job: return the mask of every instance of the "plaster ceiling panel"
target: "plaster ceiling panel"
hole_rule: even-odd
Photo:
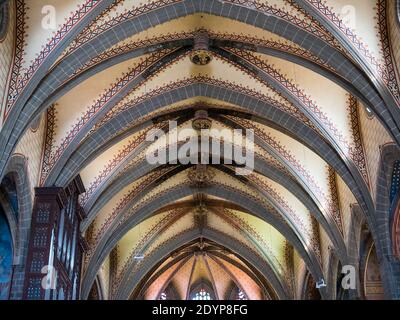
[[[143,240],[148,234],[152,234],[151,232],[154,227],[160,224],[165,224],[164,218],[170,214],[170,212],[166,212],[149,218],[142,222],[138,225],[133,228],[127,233],[124,236],[118,243],[118,257],[119,261],[118,266],[120,269],[126,263],[133,252],[137,253],[141,253],[144,245]]]
[[[304,91],[303,93],[307,96],[322,113],[324,117],[320,117],[322,123],[327,127],[328,122],[332,122],[338,131],[348,142],[352,142],[352,133],[348,107],[348,98],[347,91],[343,89],[335,83],[327,78],[322,76],[317,73],[297,64],[289,63],[285,60],[275,57],[258,54],[254,55],[274,68],[299,89]],[[321,90],[321,88],[330,88],[326,90]]]
[[[201,255],[200,255],[195,258],[195,262],[196,261],[195,265],[191,279],[190,286],[192,286],[203,280],[204,281],[205,280],[210,283],[212,283],[212,281],[210,278],[208,270],[203,258]]]
[[[93,223],[94,225],[94,232],[96,233],[110,216],[111,216],[121,202],[124,201],[124,197],[128,195],[130,191],[134,190],[144,181],[146,177],[142,177],[144,178],[139,179],[123,188],[119,191],[101,208],[97,214],[95,219]]]
[[[245,230],[240,230],[239,226],[231,224],[224,219],[218,215],[212,213],[207,215],[207,224],[212,228],[222,232],[232,237],[238,242],[237,245],[243,244],[249,247],[253,251],[258,253],[260,257],[268,256],[270,262],[274,263],[275,269],[282,270],[281,266],[280,266],[275,263],[279,261],[276,256],[274,256],[272,251],[267,249],[255,239]],[[260,250],[265,249],[262,251]]]
[[[214,173],[213,178],[212,176],[212,181],[214,181],[217,183],[235,188],[244,192],[245,193],[261,200],[261,196],[254,190],[250,188],[245,184],[244,183],[221,171],[212,168],[210,171]]]
[[[213,59],[207,66],[199,66],[192,63],[188,56],[184,56],[167,68],[159,71],[155,77],[151,77],[149,81],[147,81],[126,98],[124,100],[132,100],[142,95],[150,92],[157,88],[168,84],[172,81],[176,81],[185,79],[200,75],[214,78],[239,85],[248,88],[252,89],[278,101],[286,106],[290,104],[269,88],[254,78],[244,73],[240,70],[216,56]]]
[[[195,261],[195,257],[192,257],[183,265],[179,272],[177,272],[177,273],[172,280],[172,282],[177,290],[179,294],[179,296],[183,299],[185,299],[187,294],[187,289],[189,285],[190,278]]]
[[[73,14],[86,0],[66,0],[62,1],[58,0],[25,0],[26,15],[25,24],[25,29],[26,33],[25,40],[26,45],[24,49],[25,56],[24,57],[22,67],[25,68],[29,67],[40,52],[47,43],[61,27]]]
[[[113,46],[113,48],[144,40],[156,38],[162,35],[167,35],[183,33],[191,33],[197,30],[202,29],[208,30],[216,34],[225,34],[246,36],[263,40],[269,40],[292,45],[298,47],[297,45],[273,33],[247,24],[222,17],[206,14],[195,14],[189,16],[178,18],[156,26],[126,38],[126,39]]]
[[[281,145],[285,151],[281,153],[291,155],[291,162],[293,163],[298,162],[309,174],[312,178],[316,184],[325,194],[329,194],[329,188],[328,184],[329,178],[327,168],[327,163],[318,155],[307,147],[296,140],[281,132],[270,127],[258,124],[254,124],[255,128],[260,128]]]
[[[163,232],[160,235],[157,239],[148,249],[146,254],[151,252],[158,247],[163,245],[163,243],[169,240],[178,234],[191,229],[194,227],[194,220],[192,215],[191,214],[187,214],[178,220],[167,229]]]
[[[93,27],[94,28],[98,25],[99,25],[107,21],[109,21],[117,17],[122,14],[126,13],[127,11],[132,10],[141,6],[147,2],[146,0],[145,1],[141,0],[115,0],[109,9],[100,16],[96,21],[96,22]]]
[[[98,230],[104,222],[112,215],[116,208],[121,202],[125,202],[124,197],[130,195],[131,191],[135,191],[135,190],[139,192],[138,187],[146,179],[146,175],[142,178],[137,180],[133,183],[127,186],[122,189],[104,206],[101,209],[97,215],[95,221],[95,230]],[[123,219],[125,219],[134,212],[139,209],[142,203],[162,192],[170,189],[176,186],[181,184],[187,180],[187,173],[184,171],[172,177],[165,182],[161,184],[156,187],[151,191],[147,193],[141,198],[140,202],[136,203],[131,207],[129,209]]]
[[[142,61],[143,57],[139,57],[122,62],[104,70],[82,82],[59,99],[56,104],[57,119],[57,125],[54,136],[53,145],[58,146],[64,137],[80,119],[95,103],[106,91],[106,90],[110,88],[132,68]]]
[[[84,168],[80,172],[81,177],[87,191],[88,188],[110,164],[113,160],[118,159],[120,154],[139,138],[144,131],[140,131],[135,134],[131,135],[115,144],[108,149],[102,153],[92,161]],[[120,162],[124,159],[123,157]]]
[[[312,219],[310,213],[307,209],[291,192],[291,191],[285,188],[281,185],[265,177],[258,174],[254,174],[258,177],[257,178],[264,182],[277,196],[277,199],[282,199],[287,205],[290,209],[289,216],[293,213],[301,221],[303,226],[311,233],[312,228],[311,223],[312,225]],[[296,226],[296,220],[292,220],[292,224],[293,222]]]
[[[218,259],[219,262],[225,266],[226,269],[232,274],[233,274],[241,285],[241,287],[245,289],[245,293],[249,300],[261,300],[262,298],[262,293],[260,288],[247,274],[237,267],[221,259]]]
[[[265,222],[259,218],[252,215],[248,214],[235,210],[229,210],[229,213],[238,221],[244,221],[247,226],[247,230],[245,230],[249,235],[258,245],[264,254],[268,256],[272,259],[276,259],[278,270],[284,271],[285,260],[284,259],[284,252],[286,244],[286,241],[282,234],[269,224]]]
[[[157,273],[158,272],[170,262],[174,259],[170,256],[171,257],[167,257],[154,271],[154,273]]]
[[[353,30],[356,35],[377,61],[382,62],[383,60],[381,41],[377,29],[377,1],[373,0],[328,0],[326,4],[336,15],[338,17],[342,19],[348,29]]]
[[[168,281],[173,274],[179,268],[180,264],[181,263],[177,263],[172,266],[172,267],[168,268],[165,272],[156,279],[154,281],[149,287],[145,295],[145,300],[157,300],[162,292],[162,290],[168,283]]]
[[[241,135],[230,128],[217,121],[213,120],[211,124],[210,131],[202,133],[204,138],[209,137],[213,141],[220,142],[220,143],[224,142],[235,145],[247,146],[247,150],[252,151],[258,154],[264,155],[265,153],[260,146],[252,143],[247,137],[243,137],[244,131]],[[175,144],[177,138],[179,142],[187,141],[185,139],[197,139],[198,135],[197,131],[193,129],[192,120],[183,123],[177,127],[171,130],[157,139],[154,143],[151,144],[143,154],[150,155],[156,154],[156,150],[165,149],[166,146],[171,144],[171,140]]]
[[[230,287],[232,283],[233,280],[227,271],[225,270],[211,258],[210,258],[208,254],[205,258],[206,262],[214,280],[215,285],[218,296],[220,300],[221,300],[225,299],[227,291]]]
[[[211,228],[219,231],[232,237],[239,243],[243,243],[249,246],[254,248],[254,246],[245,235],[244,235],[234,226],[230,224],[219,216],[211,212],[207,214],[207,225]]]

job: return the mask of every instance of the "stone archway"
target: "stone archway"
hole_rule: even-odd
[[[367,300],[384,300],[384,291],[383,286],[378,259],[376,252],[375,244],[372,244],[368,252],[364,274],[364,295]]]
[[[382,300],[385,298],[384,291],[384,285],[382,276],[381,271],[381,267],[378,256],[377,251],[376,244],[369,229],[367,224],[363,224],[361,232],[360,247],[360,270],[361,292],[361,298],[368,300]]]

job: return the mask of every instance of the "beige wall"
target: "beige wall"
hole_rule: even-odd
[[[380,151],[380,146],[388,143],[393,141],[392,139],[376,117],[368,117],[367,113],[364,107],[360,104],[359,110],[359,114],[360,128],[364,147],[366,160],[368,172],[371,188],[371,193],[374,199],[376,199],[376,185],[379,163],[381,154]]]
[[[344,239],[348,239],[349,229],[351,224],[352,218],[351,205],[356,204],[357,202],[354,196],[351,191],[341,178],[342,177],[336,176],[337,182],[337,188],[339,196],[339,202],[342,219],[344,232]]]
[[[6,36],[2,39],[0,39],[0,96],[0,109],[1,113],[0,118],[0,127],[1,129],[4,111],[5,101],[7,94],[8,81],[11,67],[13,60],[14,52],[13,52],[15,37],[15,9],[14,0],[11,0],[9,7],[9,11],[8,30]]]
[[[389,35],[391,42],[392,53],[395,61],[395,69],[399,72],[400,60],[400,24],[398,20],[396,9],[395,1],[393,0],[389,0],[387,6],[387,20],[389,32]],[[399,74],[397,71],[397,75],[400,75]]]
[[[39,182],[43,152],[44,144],[44,140],[46,124],[46,118],[44,114],[42,114],[38,128],[34,130],[30,127],[19,142],[14,152],[15,153],[24,155],[28,160],[28,171],[32,192],[32,196],[34,193],[34,187],[38,186]]]

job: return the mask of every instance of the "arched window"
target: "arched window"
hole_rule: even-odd
[[[193,300],[211,300],[211,298],[210,293],[207,292],[203,289],[202,289],[198,292],[197,292],[193,298]]]
[[[62,288],[60,288],[58,294],[58,300],[65,300],[65,298],[64,289]]]
[[[236,300],[248,300],[246,294],[241,290],[239,290],[237,294]]]
[[[5,215],[0,205],[0,300],[7,300],[9,296],[9,292],[10,288],[12,273],[12,256],[13,258],[12,238],[10,228]]]
[[[400,179],[400,160],[397,160],[394,164],[391,178],[390,193],[390,207],[391,205],[390,211],[392,215],[391,222],[392,227],[391,228],[392,236],[393,252],[395,256],[400,257],[400,207],[399,203]]]
[[[396,160],[394,164],[391,180],[390,195],[390,202],[392,206],[393,204],[393,203],[397,198],[398,193],[400,189],[400,160]]]

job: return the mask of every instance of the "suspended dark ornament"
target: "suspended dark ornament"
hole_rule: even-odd
[[[209,50],[209,37],[207,32],[203,30],[199,30],[194,37],[194,45],[193,50],[190,56],[192,62],[197,65],[206,65],[210,63],[212,59],[212,56],[210,51]]]
[[[194,119],[192,122],[192,127],[197,131],[209,129],[211,128],[212,122],[210,118],[208,116],[208,112],[204,110],[199,110],[197,111],[196,111]]]

